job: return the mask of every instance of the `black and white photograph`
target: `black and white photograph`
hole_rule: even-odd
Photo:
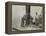
[[[39,6],[32,6],[28,5],[26,6],[22,5],[24,6],[20,5],[12,5],[12,31],[21,30],[19,31],[31,30],[42,30],[43,28],[43,11],[42,13],[43,7]]]
[[[6,10],[5,8],[6,12],[6,15],[5,13],[6,18],[5,16],[6,20],[5,23],[6,21],[5,27],[6,25],[5,29],[6,27],[5,31],[6,29],[6,33],[12,34],[13,33],[17,34],[15,33],[19,34],[17,33],[31,33],[44,32],[45,30],[45,5],[41,3],[28,3],[22,2],[24,3],[20,2],[6,2]]]

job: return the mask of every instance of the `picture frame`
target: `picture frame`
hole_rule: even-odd
[[[7,34],[21,34],[21,33],[38,33],[38,32],[45,32],[45,4],[42,3],[26,3],[26,2],[7,2],[5,3],[5,33],[7,33]],[[30,27],[29,30],[25,30],[25,29],[23,29],[24,31],[15,29],[15,31],[12,31],[12,25],[14,25],[14,24],[11,23],[14,23],[14,20],[16,21],[14,18],[15,18],[20,15],[20,13],[22,14],[26,10],[27,13],[26,14],[30,14],[30,6],[31,6],[31,12],[33,12],[34,13],[36,9],[38,9],[37,11],[39,12],[41,10],[42,11],[42,18],[44,18],[42,19],[43,20],[43,23],[42,23],[42,31],[41,28],[39,30],[35,30],[34,29],[32,30]],[[30,19],[30,15],[28,15],[29,16],[26,22],[28,22],[28,21],[30,22],[29,19]],[[23,9],[21,8],[18,5],[19,5],[24,8]],[[14,10],[18,10],[18,15],[17,15],[17,11]],[[15,5],[17,5],[15,8]],[[17,8],[17,6],[19,7]],[[16,12],[16,14],[14,14]],[[15,17],[15,15],[17,16]],[[33,8],[36,8],[36,9]],[[37,16],[37,13],[36,13]],[[35,27],[33,26],[34,24],[32,26]],[[37,7],[39,7],[37,8]],[[21,10],[23,10],[21,11]],[[20,11],[20,13],[19,12]],[[14,16],[14,18],[13,17]],[[17,22],[18,23],[18,21]],[[18,25],[19,26],[19,24]],[[20,29],[18,28],[18,29]],[[14,6],[14,7],[13,6]],[[32,7],[33,6],[33,7]],[[25,9],[26,8],[26,9]],[[25,10],[24,9],[25,9]],[[40,9],[40,10],[39,9]],[[39,11],[38,10],[39,10]],[[14,12],[15,11],[15,12]],[[23,11],[23,12],[22,11]],[[34,11],[34,12],[33,11]],[[14,12],[14,13],[13,13]],[[21,12],[22,12],[22,13]],[[13,13],[13,14],[12,14]],[[35,15],[35,14],[34,14]],[[33,15],[32,16],[33,16]],[[19,19],[19,18],[18,18]],[[13,19],[14,19],[14,20]],[[12,20],[13,20],[13,21]],[[22,24],[23,25],[23,24]],[[37,25],[37,24],[36,24]],[[16,26],[16,25],[15,25]],[[14,26],[13,26],[14,27]],[[23,27],[22,27],[23,28]],[[25,28],[25,27],[24,27]],[[30,29],[31,29],[31,30]]]

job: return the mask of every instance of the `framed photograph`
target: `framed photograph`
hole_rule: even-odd
[[[11,34],[26,33],[31,33],[44,32],[45,30],[45,5],[41,3],[31,3],[19,2],[7,2],[5,3],[6,7],[5,5],[6,10],[5,8],[6,12],[5,11],[6,14],[5,15],[6,19],[5,17],[5,24],[6,26],[5,29],[6,27],[5,31],[6,33]]]

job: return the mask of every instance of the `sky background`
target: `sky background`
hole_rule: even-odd
[[[12,27],[16,28],[14,27],[19,28],[21,24],[21,19],[26,13],[26,6],[18,5],[12,5]]]

